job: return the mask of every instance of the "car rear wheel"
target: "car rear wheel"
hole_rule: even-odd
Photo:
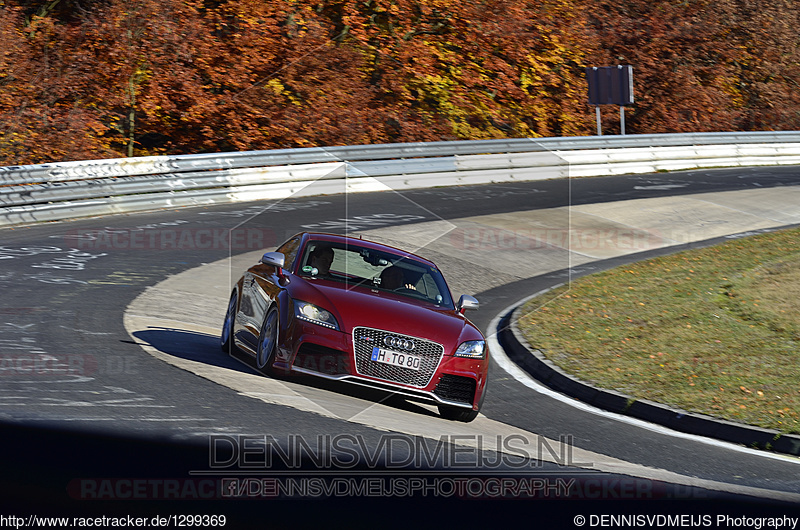
[[[235,346],[233,342],[233,330],[237,306],[237,292],[234,288],[229,302],[225,317],[220,338],[220,343],[222,351],[226,353],[232,353]]]
[[[273,365],[277,348],[279,324],[279,317],[277,308],[272,308],[268,313],[264,321],[259,338],[257,350],[256,361],[257,367],[261,370],[267,373],[273,373]]]
[[[476,418],[480,411],[465,408],[446,406],[443,405],[438,407],[440,415],[444,418],[453,421],[470,422]]]

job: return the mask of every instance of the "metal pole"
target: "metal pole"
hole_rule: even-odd
[[[625,135],[625,108],[624,106],[620,106],[620,115],[621,131],[621,135]]]
[[[596,119],[597,135],[600,136],[602,135],[601,116],[600,110],[600,106],[596,106]]]

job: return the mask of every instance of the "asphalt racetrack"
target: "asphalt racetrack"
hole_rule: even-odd
[[[312,521],[347,527],[425,526],[429,523],[502,523],[502,517],[528,516],[552,528],[601,525],[600,515],[693,515],[692,520],[626,520],[633,523],[692,523],[696,526],[732,527],[723,516],[797,517],[800,510],[800,460],[686,435],[588,409],[511,375],[499,351],[490,368],[489,392],[481,416],[469,425],[445,421],[430,407],[360,389],[300,378],[271,379],[219,351],[218,334],[231,286],[245,268],[294,233],[305,230],[355,233],[419,253],[440,265],[455,297],[469,293],[481,300],[481,310],[467,315],[490,337],[497,316],[527,296],[580,275],[650,255],[800,223],[800,168],[721,169],[660,174],[317,196],[89,219],[0,230],[0,382],[3,459],[3,514],[94,517],[130,514],[155,517],[205,515],[196,526],[219,526],[221,514],[227,526],[305,527]]]

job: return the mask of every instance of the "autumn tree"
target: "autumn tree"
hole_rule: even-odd
[[[214,94],[207,91],[203,75],[212,44],[200,17],[198,4],[191,2],[168,2],[156,0],[111,0],[108,4],[92,11],[82,24],[80,39],[76,39],[73,63],[93,86],[86,104],[99,113],[106,129],[104,137],[117,150],[128,156],[180,151],[189,152],[203,150],[204,144],[199,130],[203,123],[203,115],[210,104],[213,108]]]
[[[35,11],[33,15],[26,16],[23,7],[0,6],[0,40],[4,45],[0,51],[0,163],[5,165],[42,162],[57,160],[95,158],[114,154],[99,137],[105,131],[94,111],[83,104],[79,87],[85,82],[80,72],[73,68],[69,58],[69,28],[50,16],[47,11]]]
[[[587,105],[585,66],[633,65],[636,102],[627,112],[628,133],[642,133],[799,128],[800,122],[800,18],[791,0],[597,0],[281,0],[4,0],[0,11],[0,165],[57,160],[367,143],[578,135],[594,133],[593,109]],[[617,133],[616,108],[604,108],[606,132]]]
[[[207,21],[213,25],[215,54],[207,72],[210,88],[218,97],[217,108],[210,117],[217,144],[238,149],[262,149],[266,147],[294,147],[318,145],[374,143],[384,141],[379,119],[374,119],[375,108],[368,83],[363,73],[363,57],[358,51],[342,43],[327,20],[309,2],[263,3],[232,0],[221,4],[207,15]]]
[[[597,4],[591,16],[591,27],[601,51],[594,59],[599,65],[633,65],[636,101],[628,120],[629,131],[641,133],[728,130],[733,128],[737,115],[730,99],[735,97],[735,76],[732,66],[741,54],[728,38],[735,15],[730,3],[722,1],[694,0],[679,3],[671,0],[642,1],[638,0],[607,0]]]
[[[406,140],[499,138],[513,136],[532,136],[580,132],[582,127],[575,119],[573,102],[566,99],[582,87],[582,56],[584,51],[579,44],[583,30],[581,13],[565,2],[547,0],[543,2],[424,0],[373,1],[366,2],[342,2],[328,5],[328,9],[336,14],[349,40],[367,56],[368,73],[379,101],[392,111],[396,137]]]
[[[742,51],[735,64],[735,96],[734,103],[741,116],[734,129],[751,130],[790,130],[800,128],[800,16],[796,2],[789,0],[738,0],[736,4],[736,22],[732,27],[729,42]]]

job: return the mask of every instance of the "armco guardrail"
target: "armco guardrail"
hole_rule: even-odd
[[[522,139],[373,145],[113,159],[0,168],[0,226],[90,216],[226,202],[277,199],[289,196],[530,180],[576,176],[594,176],[711,167],[800,164],[800,132],[709,133]]]

